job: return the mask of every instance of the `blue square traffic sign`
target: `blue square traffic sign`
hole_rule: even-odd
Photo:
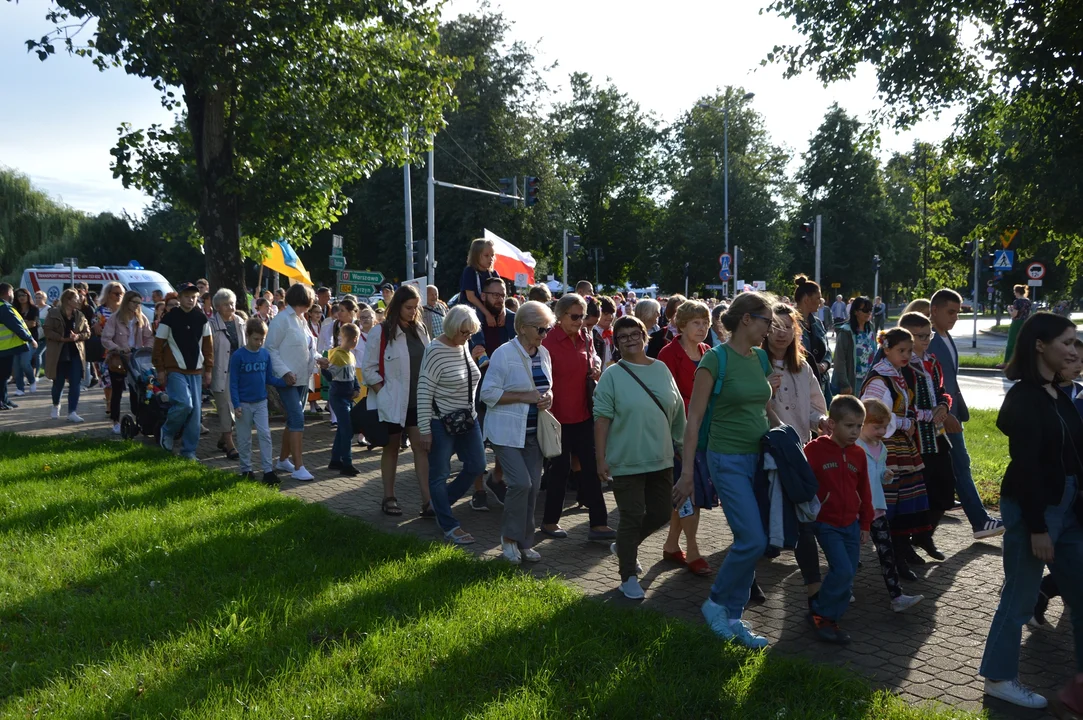
[[[1009,271],[1013,269],[1014,261],[1014,251],[1010,250],[995,250],[993,268],[996,271]]]

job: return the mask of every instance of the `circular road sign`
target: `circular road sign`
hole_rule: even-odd
[[[719,261],[721,268],[730,268],[732,258],[730,254],[726,253],[720,254]]]
[[[1027,277],[1030,279],[1037,280],[1043,279],[1046,273],[1046,268],[1042,262],[1032,262],[1027,265],[1026,270]]]

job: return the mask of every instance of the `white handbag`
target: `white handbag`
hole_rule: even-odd
[[[538,409],[537,436],[540,449],[544,458],[548,459],[560,456],[562,452],[562,445],[561,424],[549,410]],[[533,379],[533,372],[530,359],[521,353],[528,378]]]

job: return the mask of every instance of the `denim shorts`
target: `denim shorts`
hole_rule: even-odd
[[[286,430],[299,432],[304,430],[305,425],[304,416],[304,404],[308,394],[308,388],[304,385],[297,385],[278,389],[286,415]]]

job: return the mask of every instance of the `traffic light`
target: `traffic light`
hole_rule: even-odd
[[[878,254],[873,256],[873,265],[874,271],[878,272],[881,268],[882,262],[881,258]]]
[[[806,244],[810,244],[813,240],[813,225],[811,222],[801,223],[800,230],[801,228],[801,241]]]
[[[568,235],[568,248],[569,254],[573,254],[578,252],[581,248],[581,240],[580,236],[576,235]]]
[[[962,252],[964,257],[968,262],[973,260],[973,254],[975,251],[975,241],[968,241],[963,244]]]
[[[540,178],[533,176],[527,176],[525,179],[526,190],[525,201],[526,206],[529,207],[537,204],[540,186]]]
[[[992,271],[994,270],[995,259],[996,257],[994,253],[989,253],[985,259],[985,266],[987,270]]]
[[[513,196],[517,194],[517,176],[511,178],[505,177],[499,178],[500,190],[501,194],[500,203],[507,205],[514,205],[515,203]]]

